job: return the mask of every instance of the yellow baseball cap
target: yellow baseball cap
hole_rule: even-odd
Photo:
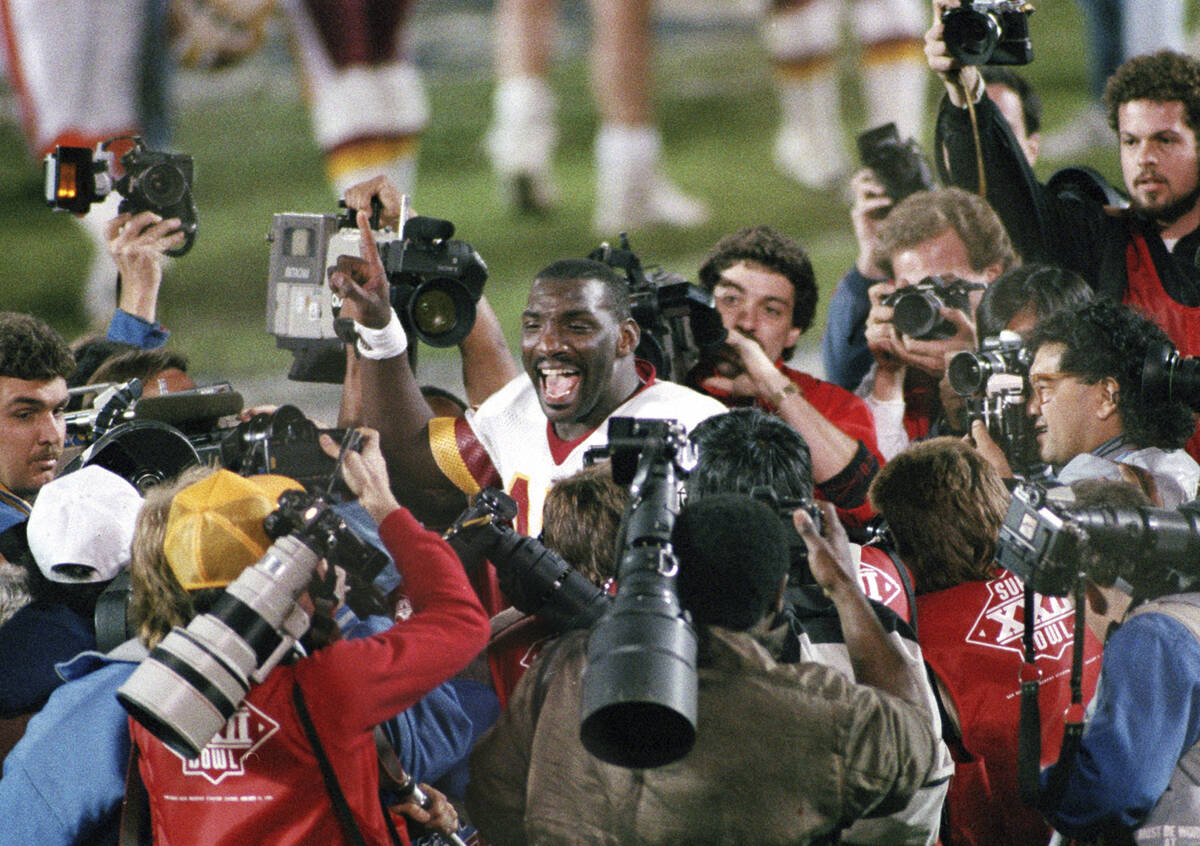
[[[244,477],[224,469],[179,491],[172,500],[165,531],[164,554],[176,578],[186,591],[227,586],[246,568],[256,563],[272,543],[263,529],[264,518],[276,509],[280,495],[287,490],[304,490],[299,483],[287,477],[269,474]]]

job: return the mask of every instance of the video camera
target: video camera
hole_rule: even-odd
[[[84,147],[59,146],[44,158],[45,200],[53,209],[69,211],[81,215],[115,189],[123,198],[118,208],[118,213],[152,211],[164,218],[179,218],[185,239],[181,246],[165,251],[170,256],[180,256],[191,250],[198,227],[196,207],[192,196],[193,160],[191,156],[148,150],[140,137],[133,137],[133,147],[119,158],[123,176],[113,178],[114,154],[107,149],[116,141],[125,139],[111,139],[99,145],[96,150]]]
[[[984,339],[978,352],[962,351],[951,357],[947,367],[947,377],[953,391],[966,398],[968,420],[981,420],[987,428],[989,435],[1002,449],[1012,470],[1019,476],[1027,477],[1044,475],[1046,467],[1041,461],[1033,422],[1026,410],[1030,396],[1029,368],[1033,358],[1018,334],[1005,330],[998,336]]]
[[[195,758],[233,715],[253,684],[265,679],[310,627],[310,616],[295,602],[312,584],[314,592],[329,591],[314,575],[322,558],[343,567],[353,584],[368,585],[387,562],[386,556],[359,539],[333,510],[324,496],[289,490],[280,497],[279,508],[264,520],[264,529],[274,542],[257,564],[245,569],[217,599],[210,612],[196,616],[185,628],[175,627],[117,690],[117,697],[129,714],[169,747],[187,758]],[[332,566],[326,579],[335,578]]]
[[[896,204],[914,192],[934,189],[936,185],[931,167],[917,142],[912,138],[902,141],[895,123],[888,123],[864,132],[858,136],[857,143],[860,160],[863,166],[871,169],[884,188],[887,195]],[[882,211],[881,217],[891,210],[889,206]]]
[[[444,536],[469,571],[485,558],[494,564],[501,589],[513,606],[524,613],[534,615],[559,631],[590,627],[607,609],[610,599],[602,589],[590,582],[554,551],[544,546],[539,539],[520,535],[510,525],[517,513],[517,504],[510,496],[494,488],[486,488],[479,492]]]
[[[961,7],[944,9],[940,18],[944,28],[943,39],[951,56],[964,65],[1026,65],[1034,59],[1029,32],[1028,19],[1034,8],[1031,3],[1018,0],[963,0]]]
[[[927,276],[915,284],[907,286],[893,292],[882,303],[894,309],[892,322],[898,332],[915,340],[943,340],[954,336],[957,332],[955,325],[941,315],[940,310],[946,308],[956,309],[967,314],[971,313],[969,292],[985,288],[983,284],[967,282],[953,277],[935,276]]]
[[[615,482],[630,486],[630,502],[623,517],[618,546],[617,593],[602,617],[593,625],[588,640],[581,703],[581,741],[591,754],[608,763],[633,769],[663,766],[687,754],[694,745],[698,703],[697,638],[688,615],[681,606],[674,587],[678,564],[671,546],[671,535],[683,498],[682,480],[694,465],[694,450],[682,425],[674,420],[609,418],[607,447],[590,449],[584,459],[590,462],[602,457],[610,458]]]
[[[997,541],[997,563],[1023,580],[1032,589],[1045,595],[1064,596],[1071,594],[1079,580],[1085,577],[1105,586],[1122,580],[1136,598],[1150,598],[1197,589],[1200,584],[1200,504],[1190,503],[1176,510],[1150,507],[1076,507],[1070,487],[1047,488],[1035,483],[1021,483],[1015,488]]]
[[[341,256],[360,257],[360,235],[353,211],[347,210],[339,214],[275,214],[267,240],[271,245],[266,316],[267,331],[276,338],[277,346],[293,351],[294,361],[287,378],[298,381],[340,382],[344,375],[343,344],[355,342],[351,321],[338,317],[341,302],[327,285],[327,273]],[[413,217],[404,223],[402,237],[379,227],[377,209],[372,228],[390,286],[389,297],[409,337],[440,348],[456,345],[470,332],[488,271],[482,257],[466,242],[453,239],[454,223],[429,217]],[[410,347],[410,362],[416,366],[416,347]]]
[[[325,490],[336,502],[352,497],[337,471],[337,462],[322,450],[318,438],[324,432],[340,442],[347,434],[343,429],[321,429],[293,405],[284,405],[271,412],[261,412],[244,421],[229,422],[243,408],[242,396],[226,382],[142,399],[139,379],[122,384],[84,387],[101,392],[92,408],[67,414],[67,433],[75,447],[83,448],[64,466],[64,473],[95,463],[121,476],[143,492],[195,464],[215,464],[242,475],[272,473],[291,477],[310,491]]]
[[[725,343],[726,331],[711,294],[699,286],[688,282],[681,276],[654,268],[647,274],[639,258],[631,249],[626,233],[619,234],[619,246],[615,248],[604,242],[589,255],[590,259],[602,262],[624,273],[628,282],[632,315],[641,329],[641,339],[634,353],[654,365],[659,379],[682,383],[704,355],[717,351]]]

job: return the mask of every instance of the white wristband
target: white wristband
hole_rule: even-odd
[[[396,357],[405,352],[408,344],[408,340],[394,307],[391,311],[391,317],[387,325],[380,329],[372,329],[356,322],[354,327],[358,336],[357,349],[362,356],[369,359],[378,360]]]

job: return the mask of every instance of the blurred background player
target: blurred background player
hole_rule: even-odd
[[[661,136],[655,121],[651,80],[652,45],[651,0],[590,0],[592,30],[591,85],[599,121],[594,148],[596,196],[593,224],[597,232],[606,233],[658,223],[684,227],[700,226],[710,217],[706,204],[681,192],[668,178],[661,167]],[[497,0],[494,25],[497,85],[493,95],[493,116],[484,147],[509,202],[522,211],[543,212],[556,201],[551,166],[557,138],[555,119],[556,99],[547,78],[553,57],[559,7],[558,0]]]
[[[773,150],[777,168],[807,187],[825,189],[845,178],[853,168],[843,141],[841,59],[850,38],[861,47],[860,82],[865,115],[860,128],[895,122],[902,138],[920,137],[924,123],[927,85],[921,74],[925,4],[918,0],[773,0],[763,34],[775,71],[782,119]]]
[[[366,176],[385,172],[406,194],[415,188],[417,147],[430,113],[421,74],[404,53],[405,25],[411,3],[405,0],[118,0],[97,4],[82,0],[65,0],[50,7],[35,0],[0,0],[0,25],[8,79],[18,102],[30,154],[38,160],[59,145],[94,147],[112,138],[142,136],[150,150],[166,150],[171,138],[172,57],[185,67],[213,70],[229,67],[255,52],[263,42],[269,17],[279,8],[293,33],[294,54],[310,109],[313,135],[325,158],[327,178],[337,197]],[[106,249],[105,225],[116,215],[120,196],[114,191],[80,220],[94,247],[83,306],[90,321],[99,328],[111,317],[117,273]],[[132,143],[125,139],[110,147],[117,161]]]

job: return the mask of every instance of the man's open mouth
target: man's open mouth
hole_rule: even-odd
[[[580,371],[572,366],[558,364],[544,364],[537,367],[540,385],[540,392],[544,401],[551,405],[564,405],[569,403],[575,398],[580,380]]]

